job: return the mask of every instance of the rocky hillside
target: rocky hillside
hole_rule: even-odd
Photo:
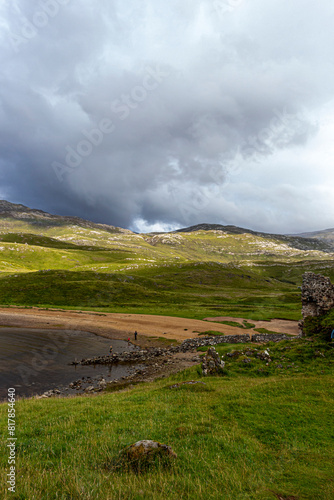
[[[311,239],[315,240],[313,239],[319,240],[325,242],[330,245],[334,248],[334,228],[329,228],[331,229],[327,229],[319,231],[302,233],[299,234],[295,236]]]
[[[325,230],[313,233],[306,233],[295,235],[284,235],[259,232],[231,225],[224,225],[203,223],[178,230],[175,232],[187,232],[185,233],[203,231],[221,231],[227,234],[235,235],[250,234],[261,238],[270,239],[275,241],[284,243],[293,248],[304,250],[320,250],[326,252],[334,252],[334,229]]]
[[[334,257],[332,246],[325,241],[318,239],[262,233],[234,226],[227,226],[212,224],[202,224],[168,233],[136,234],[128,230],[104,224],[97,224],[77,217],[52,215],[43,211],[0,200],[0,231],[1,251],[0,272],[21,272],[46,269],[73,269],[83,271],[91,270],[101,272],[120,271],[174,264],[204,262],[232,263],[237,264],[242,262],[247,265],[274,260],[290,262],[314,260],[325,261]]]
[[[27,224],[35,225],[41,227],[68,225],[74,225],[80,227],[102,229],[105,231],[111,232],[132,233],[131,231],[113,226],[104,224],[98,224],[78,217],[53,215],[38,209],[32,209],[20,204],[14,204],[4,200],[0,200],[0,228],[6,227],[6,220],[9,220],[7,227],[10,227],[10,218],[16,221],[21,221]]]
[[[69,307],[105,308],[103,310],[169,314],[200,318],[222,314],[244,317],[299,319],[300,311],[300,293],[298,289],[303,272],[311,271],[333,277],[334,252],[329,244],[319,239],[261,233],[233,226],[203,224],[168,233],[137,234],[117,227],[94,223],[76,217],[51,215],[43,211],[0,201],[0,304],[39,305]]]

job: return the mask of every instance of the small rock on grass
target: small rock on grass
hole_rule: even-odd
[[[188,385],[199,384],[206,385],[204,382],[200,381],[185,381],[187,382],[182,382],[169,386],[170,389],[178,388],[184,385]]]
[[[123,450],[120,453],[119,459],[115,465],[118,468],[130,468],[136,472],[141,472],[156,465],[169,465],[171,461],[177,458],[177,456],[170,446],[151,440],[141,440],[127,447]]]

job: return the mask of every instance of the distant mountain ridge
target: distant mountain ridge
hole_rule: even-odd
[[[244,233],[257,234],[256,232],[251,230],[231,225],[211,224],[207,223],[201,223],[196,225],[176,230],[173,232],[192,232],[204,230],[205,231],[213,230],[226,231],[232,234],[242,234]]]
[[[111,232],[132,233],[132,231],[107,224],[96,223],[74,216],[64,216],[54,215],[39,209],[33,209],[21,204],[14,204],[5,200],[0,200],[0,217],[3,218],[10,216],[16,219],[21,219],[25,221],[35,222],[36,224],[41,223],[61,224],[72,224],[87,228],[95,228],[100,230],[102,229]]]
[[[47,213],[43,211],[38,209],[31,209],[28,207],[24,205],[20,204],[16,204],[9,202],[5,200],[0,200],[0,213],[17,212],[32,212]]]
[[[279,235],[272,233],[268,233],[256,231],[245,228],[240,227],[233,225],[226,225],[205,223],[201,223],[196,225],[176,230],[175,232],[184,232],[207,231],[221,231],[226,232],[230,234],[252,234],[258,236],[264,237],[268,236],[272,236],[274,235],[279,237],[287,235]]]
[[[327,252],[334,252],[334,229],[330,229],[312,232],[290,235],[286,235],[256,231],[232,225],[227,225],[204,223],[199,224],[180,229],[167,233],[148,233],[156,236],[167,234],[188,233],[192,233],[200,231],[219,231],[233,235],[237,235],[248,234],[262,238],[269,239],[274,239],[295,248],[305,250],[306,247]],[[32,209],[22,204],[15,204],[4,200],[0,200],[0,218],[5,219],[9,217],[27,222],[36,226],[52,226],[73,225],[89,229],[103,230],[112,233],[137,234],[129,230],[106,224],[96,223],[74,216],[64,216],[54,215],[39,209]]]
[[[200,224],[176,230],[175,233],[203,231],[221,231],[229,234],[233,234],[237,235],[242,234],[252,234],[252,235],[264,238],[273,238],[290,243],[292,238],[295,243],[299,240],[303,247],[303,240],[312,244],[312,242],[319,242],[320,245],[325,245],[329,251],[334,251],[334,229],[330,229],[312,232],[296,234],[281,234],[260,232],[232,225],[224,225],[216,224],[202,223]],[[296,248],[301,248],[297,242]]]
[[[304,238],[317,239],[334,243],[334,228],[330,228],[328,229],[320,230],[318,231],[301,233],[295,236],[299,236]]]
[[[295,308],[299,300],[299,287],[304,271],[310,271],[327,275],[334,280],[334,242],[320,239],[262,233],[230,225],[211,224],[203,223],[172,232],[140,234],[105,224],[98,224],[77,217],[52,215],[46,212],[1,200],[0,208],[0,304],[59,306],[102,307],[115,308],[131,307],[135,311],[159,312],[175,314],[175,304],[179,304],[178,315],[192,307],[193,314],[203,317],[222,312],[222,306],[230,315],[257,310],[262,314],[266,303],[275,305],[284,317],[289,313],[287,303]],[[277,295],[282,295],[282,301],[277,302]],[[240,304],[236,311],[233,304]]]

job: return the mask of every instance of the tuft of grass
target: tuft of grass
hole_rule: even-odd
[[[198,336],[224,336],[224,333],[217,331],[209,330],[204,332],[198,333]]]
[[[254,328],[254,331],[261,334],[277,334],[277,332],[272,331],[265,328]]]
[[[246,329],[251,329],[255,327],[255,324],[248,322],[246,321],[248,320],[243,320],[243,327]]]
[[[219,321],[219,323],[230,326],[234,327],[243,328],[243,325],[241,323],[234,321],[226,320],[222,320],[224,321]]]

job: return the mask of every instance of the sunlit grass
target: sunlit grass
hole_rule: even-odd
[[[333,431],[329,421],[332,408],[333,388],[332,375],[313,375],[311,370],[307,375],[256,377],[239,376],[203,379],[206,385],[185,385],[175,389],[169,388],[174,382],[199,379],[196,367],[151,384],[140,384],[125,392],[70,399],[39,400],[22,400],[17,403],[17,498],[42,499],[64,498],[97,499],[162,499],[166,497],[174,499],[275,499],[274,493],[301,499],[330,500],[334,493],[332,478]],[[140,439],[152,439],[171,445],[179,457],[169,469],[158,467],[139,475],[127,470],[111,470],[110,466],[122,448]],[[6,470],[6,451],[4,447],[0,461],[3,477]],[[5,429],[6,405],[0,405],[2,428]],[[0,493],[2,498],[14,498],[8,495],[2,482]]]

